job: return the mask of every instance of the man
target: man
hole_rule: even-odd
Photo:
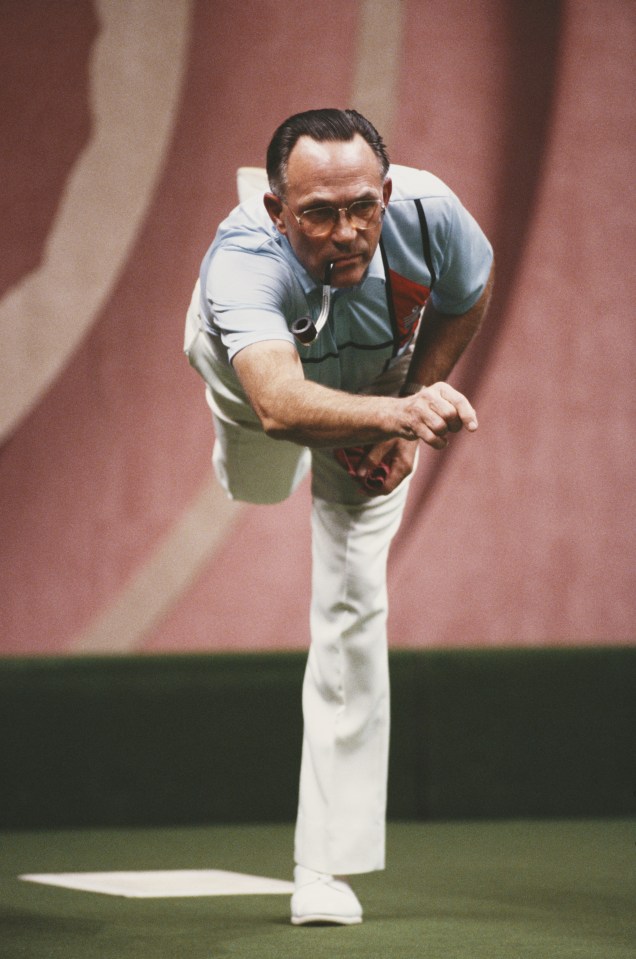
[[[268,193],[242,204],[222,223],[203,263],[188,316],[185,352],[205,380],[216,432],[213,460],[220,481],[231,497],[257,503],[279,502],[291,493],[312,468],[312,555],[311,642],[303,689],[304,734],[296,837],[292,923],[359,923],[363,909],[345,877],[383,868],[389,727],[386,568],[388,549],[400,522],[420,441],[438,451],[446,447],[453,432],[477,430],[477,417],[468,399],[444,381],[477,330],[487,308],[492,284],[492,250],[482,231],[448,188],[431,174],[390,165],[385,147],[375,128],[356,111],[324,109],[294,115],[278,127],[267,152]],[[310,343],[299,342],[291,330],[297,320]]]

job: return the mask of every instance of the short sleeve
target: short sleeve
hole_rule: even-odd
[[[459,315],[469,310],[479,298],[485,288],[491,269],[493,258],[492,247],[476,221],[452,192],[448,197],[433,201],[433,205],[440,203],[443,207],[433,219],[433,224],[431,241],[438,257],[436,281],[431,294],[433,305],[442,313]]]
[[[240,350],[253,343],[271,340],[280,340],[295,343],[289,330],[286,315],[289,311],[291,299],[289,272],[283,263],[270,256],[233,248],[222,247],[216,251],[209,262],[204,279],[204,314],[208,331],[220,336],[231,360]]]

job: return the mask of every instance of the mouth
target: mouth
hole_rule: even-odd
[[[342,256],[331,259],[331,264],[330,281],[332,286],[337,287],[341,287],[350,286],[360,281],[363,272],[366,267],[365,257],[359,253]]]
[[[361,254],[352,254],[335,258],[331,261],[334,269],[339,269],[346,268],[353,265],[357,265],[361,259]]]

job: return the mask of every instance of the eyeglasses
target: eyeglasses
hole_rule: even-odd
[[[379,223],[385,211],[385,207],[382,201],[378,199],[362,199],[353,202],[348,207],[338,208],[327,206],[313,208],[303,211],[298,215],[286,204],[297,221],[300,228],[306,235],[313,237],[325,236],[334,230],[340,219],[340,214],[344,213],[349,225],[358,230],[367,230]]]

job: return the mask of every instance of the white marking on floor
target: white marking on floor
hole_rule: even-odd
[[[249,895],[290,895],[294,888],[291,882],[253,875],[212,869],[200,870],[123,871],[117,872],[37,874],[19,875],[20,880],[81,891],[132,898],[168,898]]]

